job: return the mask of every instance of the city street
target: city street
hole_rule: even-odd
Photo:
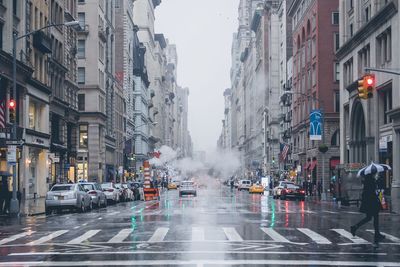
[[[92,266],[96,265],[177,266],[280,266],[284,265],[301,266],[400,266],[400,250],[399,215],[386,213],[381,213],[381,232],[387,236],[377,249],[373,249],[373,240],[372,223],[359,230],[354,239],[349,232],[349,226],[363,216],[355,208],[339,207],[332,203],[316,201],[309,199],[304,202],[275,200],[270,196],[252,195],[244,191],[242,192],[217,184],[198,191],[197,197],[179,197],[177,190],[164,191],[159,201],[121,203],[85,213],[57,214],[47,216],[23,217],[18,221],[11,219],[2,218],[0,232],[0,266]]]

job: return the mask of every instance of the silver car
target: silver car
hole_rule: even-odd
[[[100,185],[96,183],[88,182],[81,182],[83,183],[79,183],[84,187],[85,190],[90,196],[94,205],[97,207],[106,207],[107,205],[107,198]]]
[[[46,195],[45,206],[45,210],[46,214],[50,214],[53,210],[72,209],[76,209],[82,212],[92,209],[92,202],[91,198],[84,189],[82,185],[78,184],[55,184],[51,189]]]
[[[101,187],[106,196],[107,200],[107,201],[111,202],[116,203],[120,201],[120,193],[119,189],[116,188],[114,184],[110,182],[111,183],[105,183],[101,184]]]
[[[179,194],[180,197],[184,195],[190,195],[197,196],[197,191],[195,185],[193,181],[183,181],[180,183]]]

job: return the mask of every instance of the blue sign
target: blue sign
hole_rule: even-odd
[[[323,125],[322,118],[322,114],[321,110],[312,110],[310,114],[310,140],[322,140],[322,129]]]

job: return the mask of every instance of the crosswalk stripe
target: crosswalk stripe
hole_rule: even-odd
[[[224,227],[223,230],[225,234],[229,241],[232,241],[239,242],[243,241],[242,237],[239,235],[235,228],[231,227]]]
[[[195,241],[203,241],[205,240],[205,236],[204,229],[200,227],[192,227],[192,240]]]
[[[116,235],[107,242],[108,243],[120,243],[122,242],[132,233],[133,229],[129,228],[127,229],[123,229]]]
[[[291,243],[291,241],[290,241],[283,236],[281,235],[272,228],[268,228],[262,227],[260,229],[270,237],[276,242],[289,243]]]
[[[79,244],[87,240],[102,230],[89,230],[84,234],[66,243],[69,244]]]
[[[393,242],[398,243],[400,243],[400,238],[398,238],[392,235],[382,232],[380,233],[384,235],[386,239],[388,239]],[[374,230],[368,229],[369,230],[365,230],[372,233],[374,233]]]
[[[37,240],[27,243],[27,245],[38,245],[46,242],[51,240],[68,232],[70,230],[57,230],[59,231],[55,231],[55,232],[41,238]]]
[[[320,244],[332,244],[328,239],[317,233],[307,228],[297,228],[298,230],[312,239],[315,243]]]
[[[358,244],[368,244],[369,242],[357,236],[353,237],[353,235],[349,232],[343,229],[331,229],[331,230],[336,232],[342,236],[352,241],[353,243]]]
[[[159,229],[158,227],[152,236],[148,241],[149,242],[159,242],[163,241],[169,230],[169,228],[164,227],[160,227]]]
[[[11,236],[7,238],[0,240],[0,245],[4,245],[5,244],[16,240],[23,237],[28,236],[36,232],[37,231],[27,231],[25,232]]]

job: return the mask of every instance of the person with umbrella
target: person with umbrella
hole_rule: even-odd
[[[366,217],[358,222],[358,223],[350,227],[351,234],[355,237],[357,229],[368,222],[373,218],[374,220],[373,224],[374,224],[375,235],[374,236],[374,243],[377,244],[386,237],[380,233],[379,228],[379,213],[381,206],[381,204],[376,193],[377,186],[375,178],[375,174],[381,172],[392,169],[388,165],[380,164],[376,164],[372,162],[370,165],[360,170],[357,175],[364,177],[362,194],[361,201],[360,212],[366,213]]]

